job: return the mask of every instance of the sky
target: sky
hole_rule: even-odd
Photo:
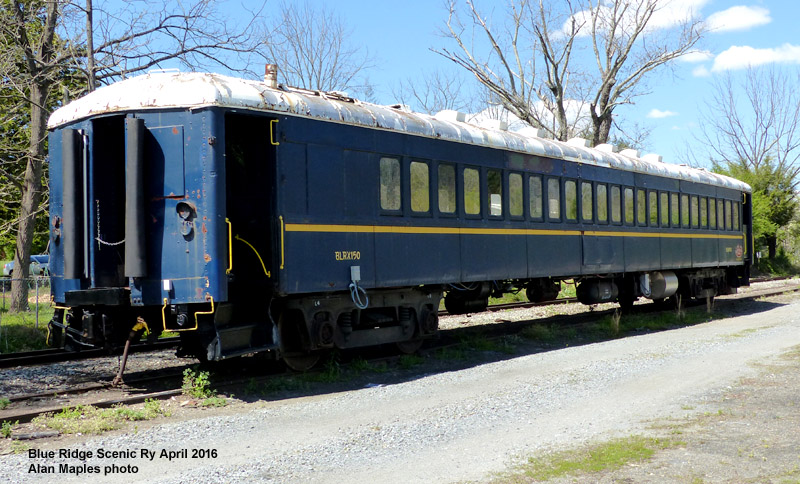
[[[673,69],[660,71],[648,80],[649,94],[636,98],[636,105],[619,108],[615,114],[629,124],[638,123],[652,130],[645,152],[661,154],[665,162],[678,163],[687,149],[699,149],[692,135],[697,131],[699,114],[712,92],[713,82],[727,73],[741,77],[748,65],[776,65],[800,72],[800,38],[796,21],[800,16],[800,0],[674,0],[678,12],[694,11],[708,22],[710,31],[697,47],[697,52],[674,63]],[[422,72],[439,68],[452,69],[453,64],[429,49],[452,45],[439,33],[446,19],[444,0],[307,0],[312,4],[331,8],[342,16],[352,30],[351,42],[357,46],[366,46],[376,58],[376,65],[369,73],[369,78],[376,91],[376,102],[383,104],[397,103],[392,91],[399,81],[417,77]],[[500,15],[506,1],[494,1],[495,15]]]

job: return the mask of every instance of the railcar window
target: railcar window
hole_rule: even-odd
[[[696,229],[699,225],[699,202],[697,196],[691,196],[691,226]]]
[[[478,170],[470,168],[465,168],[463,173],[464,183],[464,205],[465,213],[473,215],[480,214],[480,176]]]
[[[560,193],[559,180],[555,178],[548,178],[548,214],[550,219],[560,219]]]
[[[662,227],[668,227],[670,222],[669,211],[669,194],[665,192],[660,192],[661,217],[660,220]]]
[[[572,180],[565,181],[565,197],[566,219],[573,221],[577,220],[577,186],[576,182]]]
[[[411,209],[415,212],[428,212],[430,209],[430,191],[429,168],[427,163],[423,162],[411,162],[410,167]]]
[[[619,186],[611,186],[611,214],[612,222],[617,223],[621,223],[621,190]]]
[[[489,208],[489,216],[502,216],[502,178],[500,170],[488,170],[487,173],[488,198]]]
[[[732,226],[733,230],[738,230],[740,229],[739,220],[739,202],[733,202],[733,208],[732,212],[733,220],[733,224]]]
[[[625,222],[627,224],[634,224],[634,207],[633,188],[625,188],[624,191]]]
[[[596,187],[596,196],[597,214],[597,218],[598,222],[606,223],[608,219],[608,201],[607,186],[604,184],[598,184]]]
[[[649,199],[649,222],[650,226],[654,227],[658,227],[658,195],[656,191],[651,191],[648,193]]]
[[[689,226],[689,196],[686,194],[681,194],[681,225],[687,227]]]
[[[511,216],[523,216],[523,190],[522,175],[513,173],[509,175],[509,212]]]
[[[670,193],[670,203],[671,225],[674,227],[680,227],[680,216],[679,201],[679,197],[677,193]]]
[[[731,201],[726,199],[725,204],[725,230],[729,230],[733,229],[732,220],[732,212]]]
[[[717,227],[716,217],[717,211],[716,199],[712,198],[709,198],[709,229],[716,229]]]
[[[717,219],[718,229],[723,230],[725,229],[724,206],[724,200],[717,200]]]
[[[381,208],[384,210],[401,210],[401,204],[400,164],[398,159],[390,158],[380,158],[380,192]]]
[[[647,223],[646,209],[647,209],[646,199],[646,195],[645,190],[641,189],[637,189],[637,205],[636,209],[637,211],[637,223],[640,225],[646,225]]]
[[[542,185],[542,179],[538,176],[529,176],[529,193],[530,199],[529,204],[530,216],[533,218],[542,218],[543,214]]]
[[[699,201],[700,205],[699,207],[700,215],[700,226],[703,228],[707,228],[708,224],[707,197],[700,197]]]
[[[443,213],[454,213],[456,209],[456,187],[455,168],[453,165],[441,164],[438,168],[438,199],[439,211]]]
[[[593,216],[592,209],[593,205],[592,200],[592,184],[589,182],[581,182],[581,206],[582,220],[585,222],[592,222]]]

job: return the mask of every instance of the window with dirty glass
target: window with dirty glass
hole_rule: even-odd
[[[718,229],[723,230],[725,229],[724,205],[724,200],[717,200],[717,219]]]
[[[411,209],[415,212],[428,212],[430,208],[430,191],[429,168],[427,163],[413,161],[410,166]]]
[[[514,173],[510,173],[508,181],[509,185],[509,214],[512,216],[519,217],[523,215],[524,202],[523,201],[523,188],[522,175]]]
[[[649,204],[649,225],[652,227],[657,227],[659,219],[658,218],[658,194],[654,191],[648,192]]]
[[[529,176],[529,198],[530,196],[529,204],[530,216],[533,218],[542,218],[543,214],[543,204],[542,181],[541,177],[537,176]]]
[[[646,198],[646,192],[642,189],[638,189],[637,192],[636,208],[637,214],[637,223],[640,225],[647,225],[647,218],[646,211],[647,207]]]
[[[718,229],[717,216],[717,200],[714,198],[709,198],[709,228],[714,229]]]
[[[674,227],[680,227],[680,218],[679,195],[676,193],[670,193],[670,203],[671,225]]]
[[[699,202],[697,196],[691,196],[691,226],[696,229],[699,225]]]
[[[725,200],[725,213],[726,211],[725,220],[725,226],[726,230],[731,230],[733,229],[732,220],[732,210],[731,203],[733,203],[729,200]]]
[[[581,206],[582,222],[592,222],[593,218],[593,207],[592,186],[591,182],[581,182]]]
[[[560,219],[560,186],[559,179],[555,178],[548,178],[548,183],[547,187],[548,191],[548,216],[552,219]]]
[[[502,216],[502,176],[500,170],[488,170],[487,173],[488,200],[489,206],[489,216]]]
[[[566,219],[572,221],[577,221],[577,186],[576,182],[572,180],[565,181],[565,199]]]
[[[621,223],[621,190],[619,186],[611,186],[611,216],[612,222],[617,223]]]
[[[440,164],[438,168],[438,199],[439,211],[443,213],[454,213],[456,210],[456,188],[455,167],[452,165]]]
[[[700,217],[700,224],[701,228],[708,228],[708,214],[707,197],[700,197],[699,201],[700,207],[699,205]]]
[[[596,184],[596,195],[597,217],[598,222],[602,223],[606,223],[608,220],[608,202],[607,185],[603,184]]]
[[[740,229],[739,220],[739,202],[733,202],[732,215],[733,219],[732,226],[733,230],[738,230]]]
[[[662,227],[668,227],[670,222],[669,211],[669,194],[666,192],[659,192],[660,200],[661,212],[660,223]]]
[[[381,208],[384,210],[401,210],[401,192],[400,169],[400,164],[398,159],[390,158],[380,158],[380,194]]]
[[[480,175],[477,169],[465,168],[463,172],[464,184],[464,205],[465,213],[472,215],[480,214]]]
[[[686,194],[681,194],[681,225],[687,227],[689,226],[689,196]]]
[[[632,188],[625,188],[624,193],[625,217],[625,223],[631,225],[634,223],[634,193]]]

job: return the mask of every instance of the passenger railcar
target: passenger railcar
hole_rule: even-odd
[[[70,346],[120,345],[132,330],[179,331],[183,353],[210,360],[272,350],[296,368],[311,366],[321,349],[395,343],[408,352],[437,332],[440,298],[452,313],[485,308],[488,295],[524,289],[532,300],[555,299],[561,279],[578,280],[578,298],[587,304],[614,300],[629,306],[636,298],[711,297],[748,284],[751,255],[750,188],[742,182],[706,171],[662,163],[659,159],[606,145],[591,148],[580,138],[565,143],[543,138],[533,130],[518,133],[474,126],[452,111],[433,116],[412,113],[400,106],[381,106],[360,102],[340,93],[323,93],[205,73],[158,73],[137,77],[102,88],[56,111],[49,120],[52,291],[58,307],[50,328]]]

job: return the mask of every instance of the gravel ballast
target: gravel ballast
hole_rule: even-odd
[[[753,302],[750,314],[680,329],[526,355],[452,371],[423,374],[389,385],[237,406],[237,412],[156,425],[134,432],[32,443],[35,449],[104,450],[132,451],[134,458],[88,458],[85,463],[100,468],[100,474],[39,474],[29,472],[31,464],[80,466],[85,462],[72,458],[31,458],[27,453],[0,457],[0,482],[157,482],[161,483],[274,482],[322,482],[419,483],[485,480],[491,473],[507,469],[518,457],[583,445],[588,442],[643,432],[654,419],[689,417],[712,410],[722,394],[742,378],[758,376],[756,363],[766,364],[800,343],[800,302],[792,300],[785,303]],[[102,475],[106,465],[137,466],[137,473]],[[216,449],[217,457],[191,458],[192,449]],[[168,460],[159,453],[185,450],[191,455]],[[152,461],[141,456],[142,448],[157,452]]]

